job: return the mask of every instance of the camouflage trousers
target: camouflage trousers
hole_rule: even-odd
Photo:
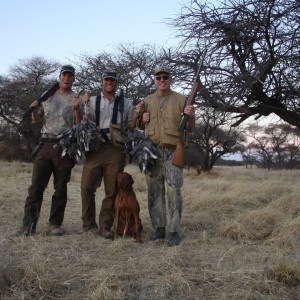
[[[183,169],[175,166],[172,163],[172,158],[174,153],[174,149],[162,148],[157,148],[161,155],[161,159],[157,161],[156,166],[153,171],[152,176],[146,175],[146,179],[148,187],[148,208],[153,227],[155,228],[167,226],[170,232],[178,232],[179,230],[182,208],[183,198],[182,200],[181,188],[183,184]],[[166,197],[167,199],[167,209],[166,206]]]

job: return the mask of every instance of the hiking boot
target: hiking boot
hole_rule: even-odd
[[[153,241],[159,239],[164,239],[165,237],[165,227],[158,227],[155,232],[151,235],[150,240]]]
[[[97,224],[93,224],[95,225],[87,225],[83,226],[81,231],[79,232],[82,233],[93,232],[95,232],[93,233],[98,232],[99,229]]]
[[[14,233],[13,234],[12,236],[28,236],[33,235],[35,234],[35,230],[34,230],[30,227],[26,227],[24,226],[20,228]]]
[[[174,246],[179,245],[179,236],[178,232],[171,232],[169,235],[168,242],[168,246],[170,247]]]
[[[101,237],[103,237],[105,239],[111,239],[113,238],[113,234],[111,230],[108,228],[100,227],[99,232]]]
[[[61,227],[57,225],[51,225],[49,229],[49,235],[54,236],[61,236],[65,234],[65,230]]]

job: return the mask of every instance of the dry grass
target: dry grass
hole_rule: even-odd
[[[216,168],[213,172],[197,176],[195,171],[185,171],[185,184],[183,189],[184,203],[181,232],[181,243],[178,247],[168,248],[164,242],[150,242],[149,237],[152,231],[147,208],[147,195],[144,177],[135,166],[127,166],[126,170],[133,175],[135,182],[134,187],[141,206],[141,217],[144,228],[142,235],[145,243],[139,244],[128,238],[111,241],[104,240],[97,235],[91,233],[80,235],[81,223],[80,183],[82,166],[75,166],[69,188],[69,197],[64,224],[67,234],[63,237],[51,237],[47,235],[47,223],[50,207],[50,199],[53,190],[50,183],[46,191],[37,233],[34,237],[11,237],[12,232],[21,224],[24,203],[31,177],[31,165],[17,162],[7,163],[1,162],[0,176],[1,197],[0,201],[1,225],[0,249],[1,253],[0,270],[0,298],[5,300],[26,299],[155,299],[300,299],[300,192],[299,179],[300,171],[270,171],[240,168]],[[103,193],[101,187],[97,192],[98,210]]]

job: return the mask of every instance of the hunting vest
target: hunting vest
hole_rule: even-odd
[[[150,114],[150,122],[146,126],[145,130],[146,134],[156,145],[161,146],[176,146],[179,138],[178,129],[180,124],[186,101],[186,97],[176,92],[172,91],[170,95],[165,97],[166,98],[162,97],[164,102],[161,108],[161,100],[157,93],[157,92],[146,97],[144,101],[147,103],[147,110]]]

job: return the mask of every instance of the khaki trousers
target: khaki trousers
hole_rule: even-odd
[[[96,209],[95,196],[97,188],[100,187],[103,179],[104,185],[105,196],[102,202],[99,215],[99,227],[103,227],[108,228],[112,227],[114,220],[114,204],[117,190],[116,187],[116,179],[117,173],[124,170],[125,162],[125,157],[122,150],[115,147],[108,143],[105,144],[101,143],[98,147],[97,151],[87,154],[83,168],[81,184],[82,208],[82,215],[83,227],[96,227]]]

